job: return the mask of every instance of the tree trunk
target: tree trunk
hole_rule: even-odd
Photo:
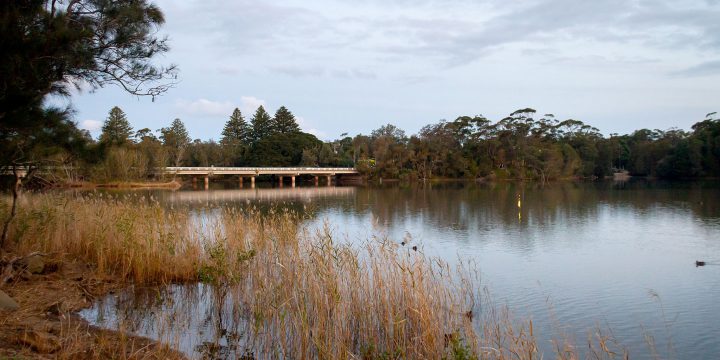
[[[17,167],[13,166],[13,172],[15,179],[15,183],[12,189],[12,202],[11,209],[10,213],[8,217],[5,221],[3,226],[2,235],[0,239],[0,252],[5,248],[7,236],[8,236],[9,227],[16,214],[17,208],[17,202],[22,184],[22,178],[18,175]]]

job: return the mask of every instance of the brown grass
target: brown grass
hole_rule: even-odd
[[[46,194],[25,196],[11,233],[15,252],[43,251],[91,262],[98,274],[137,284],[204,281],[211,284],[221,293],[215,306],[220,307],[230,299],[234,321],[247,336],[237,342],[261,358],[380,359],[543,359],[538,349],[532,321],[515,321],[509,313],[483,301],[478,275],[471,263],[453,267],[440,259],[426,256],[382,237],[375,237],[352,245],[331,232],[329,226],[313,231],[301,225],[302,216],[284,211],[262,213],[257,210],[225,207],[204,210],[213,216],[199,217],[186,209],[172,209],[142,197],[72,196]],[[612,339],[603,334],[588,341],[590,351],[587,357],[601,359],[622,358],[628,355],[611,349]],[[557,359],[582,359],[578,349],[562,341],[557,346]]]

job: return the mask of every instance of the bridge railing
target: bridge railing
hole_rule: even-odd
[[[182,171],[301,171],[305,172],[320,171],[358,171],[354,168],[340,167],[216,167],[213,166],[209,167],[165,167],[164,170],[169,172]]]

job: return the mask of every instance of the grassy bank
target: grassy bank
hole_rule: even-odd
[[[68,262],[77,259],[90,263],[94,274],[117,284],[157,284],[204,281],[232,299],[234,322],[247,337],[239,341],[259,358],[274,357],[337,359],[536,359],[553,356],[565,359],[581,358],[576,348],[565,342],[557,341],[557,354],[539,354],[532,322],[513,319],[509,314],[485,302],[477,272],[469,265],[455,267],[383,237],[375,237],[350,245],[328,229],[311,230],[301,225],[302,215],[281,211],[271,212],[225,207],[206,209],[207,218],[184,209],[167,208],[150,199],[135,197],[114,198],[105,196],[77,197],[44,194],[25,196],[11,231],[12,251],[19,254],[37,251],[54,254]],[[598,337],[583,346],[598,359],[620,357],[613,352],[609,338]]]

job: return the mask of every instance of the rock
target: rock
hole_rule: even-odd
[[[41,255],[33,255],[19,261],[19,265],[23,268],[29,272],[33,274],[41,274],[45,267],[45,261]]]
[[[19,309],[19,305],[9,296],[4,292],[0,289],[0,310],[7,311],[14,311],[18,309]]]
[[[58,337],[48,333],[31,330],[22,335],[17,341],[19,343],[30,347],[39,353],[44,354],[48,354],[53,353],[59,350],[61,346],[60,341]]]

